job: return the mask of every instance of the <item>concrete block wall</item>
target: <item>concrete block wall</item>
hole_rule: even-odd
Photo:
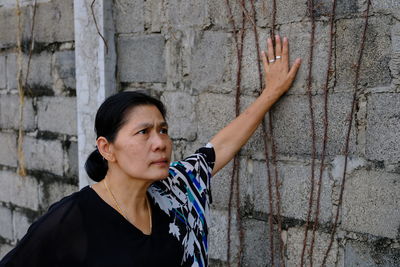
[[[112,7],[117,55],[116,77],[118,90],[143,90],[162,100],[167,106],[171,137],[174,142],[174,159],[181,159],[205,143],[234,117],[236,62],[235,44],[224,1],[138,0],[117,0]],[[27,177],[16,176],[17,160],[18,96],[16,91],[15,8],[12,0],[7,0],[1,8],[0,39],[0,146],[0,186],[10,190],[0,190],[0,256],[13,247],[31,222],[53,202],[77,188],[77,155],[73,18],[72,0],[40,0],[38,8],[34,52],[29,82],[32,93],[27,96],[24,108],[25,150],[28,173]],[[400,266],[400,134],[400,3],[393,0],[373,0],[365,50],[361,71],[360,87],[363,91],[359,98],[350,140],[350,156],[338,230],[326,266]],[[275,248],[279,237],[284,243],[286,266],[299,266],[310,189],[311,153],[310,120],[306,91],[310,28],[306,0],[279,0],[277,4],[277,32],[291,40],[291,58],[302,57],[303,63],[293,87],[271,110],[277,147],[278,173],[281,180],[281,208],[283,227],[282,236],[273,235]],[[334,74],[329,82],[329,124],[326,166],[322,184],[320,226],[317,232],[313,258],[315,266],[320,266],[330,238],[329,234],[337,208],[344,162],[343,148],[353,89],[354,65],[358,51],[366,0],[337,1],[336,37],[334,44]],[[262,132],[259,128],[239,154],[240,170],[240,206],[244,232],[243,266],[270,266],[268,189]],[[328,53],[330,1],[317,1],[317,21],[313,73],[313,100],[315,104],[317,155],[316,174],[319,169],[322,143],[323,87]],[[228,200],[232,162],[212,180],[213,201],[210,234],[210,266],[227,266]],[[249,25],[244,44],[242,110],[254,100],[259,88],[254,37]],[[256,24],[263,43],[271,29],[272,1],[255,1],[257,12]],[[231,241],[233,263],[237,262],[239,236],[234,213]],[[31,19],[32,9],[26,0],[21,13]],[[239,21],[241,8],[232,0],[234,18]],[[29,36],[29,18],[23,28],[24,36]]]
[[[23,236],[32,222],[47,210],[50,204],[78,189],[77,156],[75,70],[73,4],[73,0],[38,0],[34,28],[34,47],[32,55],[23,108],[23,148],[28,176],[22,177],[17,174],[18,158],[17,151],[20,102],[17,87],[17,32],[18,18],[16,14],[15,1],[1,1],[0,7],[0,147],[0,231],[0,258],[9,251]],[[26,74],[29,54],[30,31],[33,14],[32,1],[20,1],[22,14],[23,70],[24,78]]]
[[[236,57],[232,32],[224,1],[157,1],[125,0],[115,6],[119,90],[145,90],[166,102],[171,133],[175,146],[174,155],[176,159],[184,157],[206,142],[234,117],[236,70]],[[361,70],[360,85],[362,89],[350,137],[350,157],[348,165],[347,178],[338,230],[327,262],[327,266],[400,266],[400,204],[399,182],[400,174],[399,97],[400,5],[397,0],[372,1],[367,39]],[[282,184],[280,188],[286,266],[299,266],[310,192],[311,150],[310,114],[306,92],[310,29],[310,22],[307,16],[307,1],[303,0],[277,1],[277,32],[290,38],[291,58],[303,57],[303,63],[293,87],[273,108],[272,115],[278,155],[278,171]],[[329,123],[326,166],[322,184],[320,226],[316,236],[313,264],[320,266],[330,238],[330,231],[337,208],[344,163],[343,150],[352,98],[355,64],[358,55],[366,5],[366,1],[337,1],[333,65],[334,74],[329,82]],[[262,133],[260,128],[240,153],[241,214],[245,233],[242,266],[270,266],[267,177]],[[316,178],[320,167],[323,127],[323,90],[328,54],[330,1],[316,1],[317,15],[313,73],[313,99],[315,107],[317,150]],[[210,231],[210,254],[212,266],[227,266],[227,237],[229,188],[232,164],[228,164],[213,180],[212,225]],[[248,24],[244,45],[242,84],[242,109],[254,100],[258,89],[258,77],[253,35]],[[258,13],[256,22],[261,41],[265,41],[271,28],[272,1],[255,1]],[[234,217],[231,243],[233,261],[237,261],[238,241],[237,225]],[[231,1],[233,6],[234,18],[239,21],[240,9],[235,1]],[[136,14],[126,19],[127,14]]]

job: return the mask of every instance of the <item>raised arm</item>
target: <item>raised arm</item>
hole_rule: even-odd
[[[280,37],[276,36],[275,54],[271,38],[267,40],[268,49],[267,54],[262,51],[262,58],[265,74],[266,87],[257,99],[236,118],[214,136],[210,142],[214,147],[216,155],[216,159],[213,171],[213,176],[228,163],[253,134],[261,122],[265,115],[276,101],[289,89],[293,81],[300,66],[301,60],[297,58],[291,68],[289,68],[289,51],[287,37],[281,41]]]

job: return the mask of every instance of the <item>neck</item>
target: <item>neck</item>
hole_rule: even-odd
[[[107,183],[109,188],[116,199],[118,203],[124,211],[128,214],[132,212],[134,213],[142,211],[147,210],[147,206],[146,201],[147,195],[146,195],[148,187],[152,184],[152,181],[137,179],[113,172],[114,171],[109,171],[104,179],[105,179]]]

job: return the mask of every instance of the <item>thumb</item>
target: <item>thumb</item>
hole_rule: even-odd
[[[288,77],[290,81],[290,83],[292,83],[296,76],[298,70],[301,64],[301,59],[299,58],[297,58],[293,64],[288,74]]]

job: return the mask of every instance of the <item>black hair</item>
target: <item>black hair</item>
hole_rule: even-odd
[[[166,110],[164,104],[160,101],[148,95],[138,92],[133,92],[128,91],[115,94],[107,98],[101,105],[96,113],[95,122],[95,131],[98,139],[101,136],[106,138],[111,143],[114,141],[120,128],[126,123],[128,113],[135,107],[145,105],[151,105],[157,107],[157,108],[165,119],[166,115]],[[101,181],[105,176],[108,170],[108,162],[103,158],[98,149],[95,149],[88,157],[85,164],[85,170],[91,179],[97,182]]]

